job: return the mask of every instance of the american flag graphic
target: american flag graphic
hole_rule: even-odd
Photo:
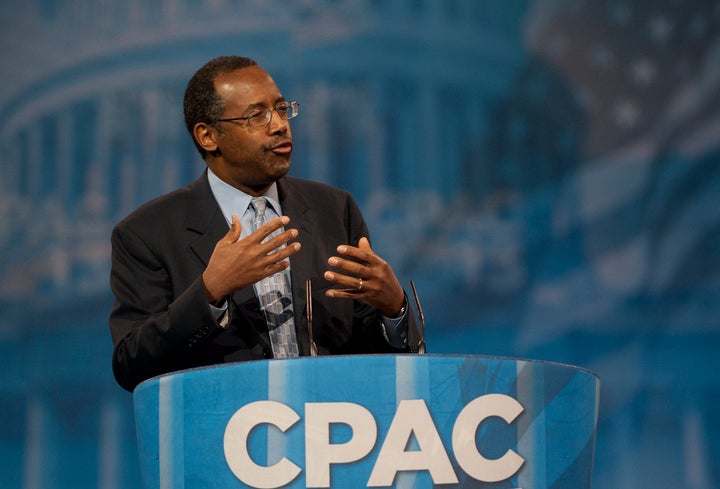
[[[662,146],[670,138],[679,136],[709,117],[717,117],[717,108],[712,102],[720,93],[717,59],[720,46],[720,3],[700,0],[634,1],[561,1],[540,1],[535,4],[536,17],[532,16],[528,34],[531,48],[555,67],[571,82],[576,95],[586,109],[589,119],[587,149],[589,156],[602,155],[642,138],[650,138]]]

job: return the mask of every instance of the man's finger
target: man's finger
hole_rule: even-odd
[[[361,287],[362,282],[360,277],[354,276],[349,276],[335,273],[327,270],[324,274],[324,278],[329,281],[342,286],[346,289],[342,292],[349,292],[356,295],[359,291],[366,290]]]
[[[259,250],[265,254],[270,254],[284,245],[289,246],[291,245],[290,241],[298,237],[298,231],[295,229],[289,229],[271,238],[261,242]]]
[[[369,240],[365,237],[361,237],[358,244],[358,247],[363,250],[369,253],[374,254],[374,253],[370,245]]]
[[[373,257],[376,262],[374,263],[384,265],[388,263],[381,257],[375,253],[371,247],[369,240],[365,236],[359,239],[358,248],[364,251],[369,255]]]
[[[346,272],[355,276],[366,275],[368,271],[367,267],[364,263],[360,263],[352,260],[345,260],[338,257],[331,257],[328,261],[329,265],[342,271]]]
[[[226,238],[232,243],[236,242],[240,238],[242,227],[240,220],[237,215],[233,214],[231,220],[232,218],[231,226],[227,234],[226,233]]]
[[[288,258],[298,252],[301,248],[301,244],[298,242],[294,242],[292,243],[288,243],[285,247],[278,249],[278,247],[268,250],[265,256],[272,262],[280,261]]]
[[[253,234],[258,240],[260,243],[264,240],[270,235],[277,230],[288,224],[291,220],[286,216],[281,216],[263,225],[256,230]]]
[[[362,237],[359,241],[357,247],[346,245],[341,245],[337,247],[337,252],[345,257],[349,257],[358,262],[369,265],[376,265],[385,263],[379,256],[375,254],[371,247],[368,238]]]

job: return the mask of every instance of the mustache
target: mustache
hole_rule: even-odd
[[[293,139],[285,137],[286,138],[275,138],[272,142],[265,146],[265,151],[271,151],[281,146],[287,145],[294,146]]]

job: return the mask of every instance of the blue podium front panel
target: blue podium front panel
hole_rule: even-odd
[[[425,488],[433,487],[499,489],[581,489],[590,487],[598,405],[599,380],[593,373],[574,367],[544,362],[475,356],[413,355],[374,355],[366,356],[326,357],[251,362],[185,371],[151,379],[137,387],[134,397],[142,473],[147,489],[363,487]]]

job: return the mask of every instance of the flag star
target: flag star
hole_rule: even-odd
[[[574,91],[575,97],[580,105],[587,110],[595,110],[597,106],[597,102],[596,98],[592,92],[585,86],[578,86]]]
[[[630,8],[627,4],[623,3],[617,3],[611,10],[610,14],[613,21],[618,25],[624,26],[628,24],[632,18],[632,12]]]
[[[615,117],[615,121],[617,125],[624,129],[631,129],[638,125],[641,114],[636,104],[630,100],[625,100],[615,105],[613,112]]]
[[[569,3],[568,7],[571,14],[576,16],[582,14],[584,11],[586,7],[586,0],[576,0],[574,1]]]
[[[556,58],[560,58],[564,56],[567,52],[568,46],[568,41],[566,36],[562,35],[557,35],[552,38],[548,44],[548,50],[550,55]]]
[[[591,52],[590,58],[593,65],[601,69],[606,69],[612,66],[615,60],[614,54],[606,47],[602,45],[598,45],[593,48]]]
[[[657,42],[663,43],[668,41],[673,31],[673,26],[667,18],[663,16],[657,16],[650,21],[648,25],[649,33],[651,39]]]
[[[707,29],[707,24],[706,20],[702,17],[698,15],[694,17],[690,23],[689,27],[689,31],[691,35],[695,38],[700,38],[706,33]]]
[[[631,67],[632,74],[632,78],[636,83],[643,84],[647,84],[653,82],[656,76],[656,69],[654,64],[646,58],[644,58],[634,62]]]
[[[673,67],[672,73],[676,80],[682,80],[686,78],[690,75],[691,70],[691,66],[687,61],[683,59],[684,60],[679,60],[677,64]]]

